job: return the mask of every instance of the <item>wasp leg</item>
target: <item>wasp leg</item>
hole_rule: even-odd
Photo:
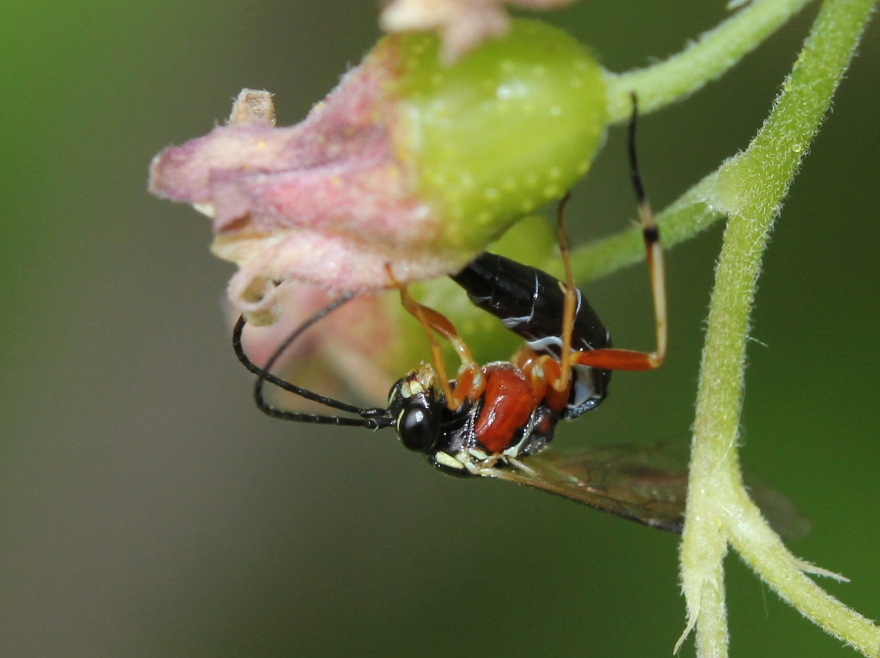
[[[667,308],[664,257],[657,225],[643,185],[637,159],[636,147],[637,99],[633,93],[633,109],[629,126],[628,146],[632,181],[637,198],[651,286],[654,310],[656,347],[654,353],[606,348],[573,352],[566,348],[562,353],[560,379],[564,382],[568,381],[571,365],[578,364],[606,370],[622,370],[639,371],[655,369],[663,363],[667,349],[668,333]],[[566,272],[566,314],[563,327],[563,345],[570,345],[571,327],[568,314],[569,296],[574,297],[573,281],[562,221],[564,198],[560,204],[558,218],[560,237],[560,248]],[[559,390],[557,382],[553,389]]]
[[[654,220],[654,216],[643,183],[638,164],[636,144],[636,135],[638,108],[636,93],[632,92],[633,109],[629,127],[628,144],[632,183],[636,194],[650,278],[655,317],[655,325],[656,347],[654,352],[643,354],[643,363],[648,367],[636,369],[652,369],[660,366],[665,358],[668,336],[667,307],[664,254],[660,240],[660,232]],[[616,355],[625,363],[638,362],[630,356]]]
[[[575,285],[571,267],[564,222],[564,210],[571,193],[566,193],[557,206],[557,221],[559,248],[565,271],[566,280],[564,285],[560,283],[564,294],[562,333],[562,346],[559,365],[559,371],[554,378],[547,373],[549,383],[553,390],[559,393],[567,392],[570,386],[572,364],[571,359],[572,336],[577,305],[577,289]]]
[[[561,381],[561,364],[551,355],[538,353],[524,345],[514,353],[511,361],[522,372],[536,399],[545,400],[550,408],[560,412],[568,404],[571,384],[570,377],[565,387],[561,390],[557,390],[551,383]]]
[[[399,289],[402,306],[420,322],[429,340],[436,374],[447,401],[447,405],[450,410],[456,410],[468,399],[473,401],[479,398],[485,387],[485,379],[480,366],[474,359],[469,349],[450,320],[437,311],[419,303],[409,294],[405,285],[398,282],[392,272],[390,265],[385,266],[393,285]],[[450,385],[441,349],[435,337],[435,333],[440,335],[450,343],[458,355],[462,364],[457,377],[455,391]]]

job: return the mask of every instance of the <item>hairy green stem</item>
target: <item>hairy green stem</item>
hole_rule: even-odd
[[[610,237],[592,242],[574,249],[570,253],[573,274],[578,285],[609,274],[645,259],[645,251],[641,228],[633,227]],[[716,173],[712,173],[694,186],[657,216],[656,220],[661,232],[664,248],[669,248],[692,237],[724,217],[723,213],[709,203],[709,191],[715,183]],[[563,274],[558,255],[554,254],[542,267],[558,277]]]
[[[756,0],[713,29],[705,33],[688,48],[662,62],[649,67],[620,74],[606,72],[608,123],[628,121],[632,106],[631,94],[635,91],[639,98],[640,112],[648,113],[686,97],[731,68],[806,5],[809,0]],[[645,256],[640,230],[635,228],[608,238],[590,243],[572,251],[571,258],[574,275],[579,284],[641,261]],[[670,247],[693,236],[722,218],[725,214],[707,204],[707,192],[715,182],[714,173],[695,186],[657,217],[662,232],[665,246]],[[557,257],[545,263],[545,269],[557,275],[562,273]]]
[[[767,239],[787,189],[829,106],[835,90],[848,65],[874,4],[872,0],[827,0],[771,114],[747,151],[725,163],[706,190],[708,206],[722,210],[729,216],[713,292],[698,391],[687,516],[681,554],[683,588],[687,602],[689,623],[684,635],[697,625],[699,656],[726,656],[727,626],[723,607],[713,595],[724,590],[721,563],[728,541],[779,594],[825,630],[871,657],[880,653],[880,629],[817,587],[803,572],[811,569],[791,555],[749,500],[742,483],[737,454],[738,430],[742,398],[745,349],[757,279]]]
[[[779,595],[828,632],[868,656],[880,656],[880,629],[821,589],[806,574],[840,577],[796,558],[789,552],[749,498],[742,481],[737,450],[746,343],[756,284],[767,239],[789,186],[831,102],[872,11],[874,0],[826,0],[791,74],[771,114],[747,151],[733,158],[688,191],[657,218],[666,247],[673,246],[727,216],[729,220],[716,274],[699,383],[686,524],[681,551],[682,585],[687,604],[688,624],[675,650],[695,627],[698,657],[726,657],[729,643],[723,576],[723,560],[730,544]],[[619,75],[607,74],[610,121],[623,121],[628,117],[633,89],[639,94],[640,109],[647,112],[685,96],[725,71],[807,3],[802,0],[758,0],[702,38],[682,53],[647,69]],[[571,255],[575,278],[580,283],[612,272],[645,258],[640,229],[635,228],[575,250]],[[560,275],[558,258],[545,268]]]
[[[648,113],[686,97],[731,68],[744,56],[756,48],[771,34],[805,6],[809,0],[756,0],[704,35],[683,51],[658,64],[646,68],[620,74],[606,73],[609,123],[626,122],[631,111],[631,94],[634,90],[638,94],[641,113]]]

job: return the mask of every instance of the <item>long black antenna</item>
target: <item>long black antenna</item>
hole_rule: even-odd
[[[356,426],[376,430],[393,425],[394,421],[387,414],[387,410],[382,408],[363,408],[336,400],[313,392],[279,378],[269,372],[272,367],[295,340],[314,324],[356,296],[357,291],[346,293],[318,311],[293,331],[276,349],[263,368],[257,365],[245,354],[241,340],[243,329],[246,323],[244,316],[239,317],[233,330],[232,341],[235,354],[239,361],[251,372],[257,375],[254,391],[254,398],[257,406],[262,412],[271,417],[296,422],[345,426]],[[266,402],[263,393],[263,387],[266,382],[306,399],[322,404],[328,407],[360,416],[360,418],[303,413],[279,409]]]

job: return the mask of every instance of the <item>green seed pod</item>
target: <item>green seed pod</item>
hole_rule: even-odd
[[[586,172],[604,136],[606,97],[600,67],[581,44],[560,30],[535,20],[515,20],[507,36],[487,42],[452,66],[444,66],[439,59],[439,40],[434,33],[408,33],[388,37],[377,48],[390,50],[398,66],[391,94],[397,101],[399,125],[394,134],[396,155],[418,173],[421,198],[429,199],[444,222],[443,247],[478,251],[505,231],[517,219],[549,201],[560,198],[571,185]]]
[[[253,322],[271,323],[277,316],[276,292],[281,281],[296,280],[332,290],[374,290],[431,279],[456,272],[524,215],[561,196],[587,169],[604,133],[606,99],[601,69],[580,44],[562,32],[537,21],[514,21],[508,35],[487,42],[449,67],[440,62],[438,37],[432,33],[407,33],[385,37],[300,124],[276,127],[271,93],[244,89],[236,101],[228,124],[157,155],[152,162],[150,189],[161,197],[188,203],[211,218],[214,234],[213,253],[240,266],[229,286],[230,301]]]

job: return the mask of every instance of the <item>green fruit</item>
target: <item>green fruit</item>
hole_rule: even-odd
[[[549,201],[560,198],[571,185],[587,171],[604,135],[606,99],[600,67],[581,44],[560,30],[535,20],[514,20],[508,35],[489,41],[450,67],[439,62],[439,39],[434,33],[408,33],[387,37],[379,47],[391,49],[398,67],[392,93],[397,102],[399,126],[395,128],[396,153],[416,171],[420,195],[431,203],[445,224],[438,246],[477,251],[502,234],[514,221]]]

